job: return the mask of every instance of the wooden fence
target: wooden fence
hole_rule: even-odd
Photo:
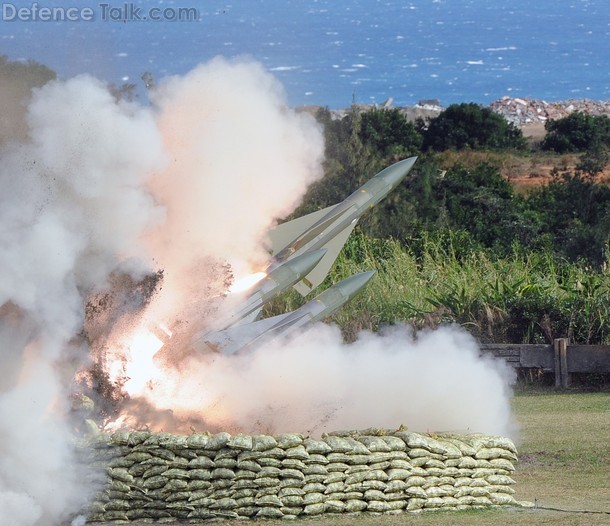
[[[481,352],[493,354],[495,357],[504,359],[508,364],[518,369],[536,369],[555,374],[555,386],[566,388],[571,384],[571,373],[610,373],[610,346],[602,345],[571,345],[566,337],[554,340],[553,345],[511,344],[480,344]]]

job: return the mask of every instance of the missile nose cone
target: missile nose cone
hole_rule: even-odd
[[[359,292],[369,281],[375,273],[375,271],[367,271],[355,275],[345,279],[337,285],[343,295],[349,298]]]
[[[386,168],[380,173],[387,184],[388,184],[393,188],[401,182],[411,170],[417,159],[417,157],[412,157],[398,162]]]
[[[286,263],[294,273],[302,276],[308,273],[311,269],[317,265],[327,252],[327,248],[322,248],[317,250],[311,251],[290,260]]]

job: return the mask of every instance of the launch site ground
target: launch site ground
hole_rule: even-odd
[[[553,390],[521,388],[513,399],[513,410],[520,427],[520,438],[516,440],[519,450],[519,461],[514,475],[517,501],[537,502],[538,509],[517,509],[435,512],[428,513],[373,516],[369,515],[332,517],[328,515],[294,521],[305,526],[385,526],[424,525],[447,526],[519,525],[587,526],[610,525],[610,482],[608,476],[610,472],[610,392],[557,392]],[[252,521],[258,526],[279,526],[287,521],[262,521]],[[220,521],[225,525],[244,524],[244,521]],[[177,526],[183,523],[175,522],[169,526]],[[145,523],[131,522],[135,526]]]

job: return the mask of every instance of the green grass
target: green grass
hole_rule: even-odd
[[[558,337],[568,337],[575,343],[610,343],[610,272],[606,269],[596,271],[578,264],[559,261],[545,253],[529,253],[519,249],[504,257],[493,257],[486,252],[473,250],[461,254],[459,234],[449,233],[436,239],[422,238],[416,251],[393,240],[371,239],[356,231],[350,238],[325,282],[326,287],[358,272],[376,270],[377,274],[362,293],[353,299],[332,317],[332,321],[340,325],[347,339],[352,339],[361,329],[376,330],[382,326],[404,321],[417,327],[436,327],[444,323],[459,323],[482,341],[498,343],[547,343]],[[306,301],[292,290],[276,299],[265,311],[266,316],[294,310]]]
[[[538,465],[550,467],[566,467],[584,465],[594,468],[601,467],[610,467],[610,396],[606,393],[594,393],[562,394],[548,394],[517,396],[513,402],[522,422],[530,422],[527,433],[528,439],[521,451],[522,458],[533,458]],[[586,431],[587,439],[577,433],[566,434],[566,429],[579,429]]]
[[[523,443],[520,447],[520,463],[515,477],[518,482],[518,497],[530,500],[537,499],[540,506],[566,509],[610,512],[610,392],[603,393],[531,394],[517,395],[514,400],[515,411],[523,428]],[[594,517],[600,522],[589,522],[585,524],[610,524],[610,515],[582,514],[590,520]]]

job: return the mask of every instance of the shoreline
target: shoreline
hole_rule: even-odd
[[[525,127],[543,124],[549,120],[557,120],[566,117],[572,113],[579,112],[595,116],[605,115],[610,117],[610,100],[573,99],[551,102],[542,99],[511,97],[505,96],[492,102],[486,106],[482,105],[503,116],[507,121],[520,127]],[[338,120],[343,118],[351,108],[355,108],[359,111],[368,111],[372,109],[397,109],[403,113],[409,121],[414,121],[419,118],[430,119],[437,117],[445,108],[438,99],[423,100],[412,106],[392,106],[392,99],[388,99],[384,104],[356,104],[349,108],[337,109],[330,109],[332,118]],[[307,112],[313,115],[324,106],[313,105],[297,107],[297,111]]]

